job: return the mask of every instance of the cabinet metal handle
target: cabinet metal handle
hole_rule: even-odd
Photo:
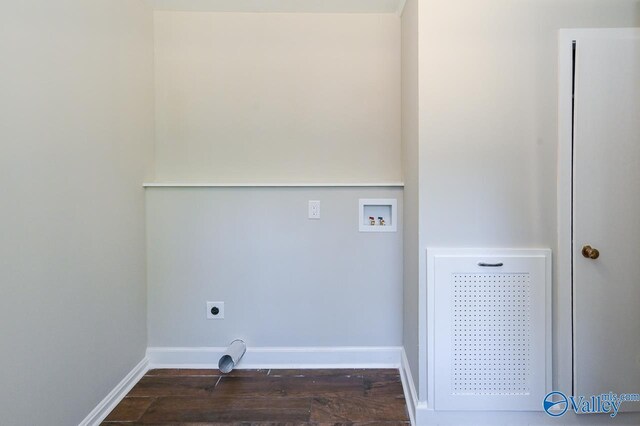
[[[479,261],[478,266],[483,267],[502,267],[504,264],[502,262],[494,263],[490,263],[480,262]]]

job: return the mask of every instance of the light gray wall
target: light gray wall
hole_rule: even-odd
[[[420,245],[444,247],[544,247],[557,248],[556,208],[558,28],[640,26],[640,0],[561,0],[551,1],[529,0],[516,1],[508,0],[426,0],[420,3],[419,18],[420,128]],[[571,387],[571,346],[569,306],[554,305],[554,386]]]
[[[156,136],[157,178],[162,181],[247,182],[396,182],[401,180],[400,139],[400,20],[396,14],[248,13],[173,12],[155,12]]]
[[[416,388],[418,388],[419,366],[418,359],[419,343],[418,316],[419,252],[419,208],[418,197],[419,193],[418,178],[419,159],[418,118],[418,98],[419,94],[418,79],[418,0],[408,0],[405,4],[402,17],[402,125],[402,156],[403,180],[405,184],[404,193],[404,293],[403,342],[408,361]]]
[[[376,188],[154,188],[147,191],[149,346],[226,346],[233,338],[244,338],[250,346],[398,346],[402,344],[402,222],[395,233],[359,233],[358,228],[358,198],[396,198],[402,218],[402,190]],[[207,300],[225,302],[225,320],[205,320],[205,304]],[[309,200],[321,200],[321,220],[311,220],[307,218]]]
[[[152,14],[141,0],[51,1],[23,0],[3,3],[0,18],[0,270],[0,425],[77,425],[144,356],[146,344],[144,206],[143,180],[146,166],[152,159],[153,123]]]

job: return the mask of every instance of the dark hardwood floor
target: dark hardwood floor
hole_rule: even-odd
[[[290,424],[377,424],[386,425],[405,424],[409,422],[402,386],[398,370],[386,369],[358,370],[335,369],[329,370],[236,370],[223,376],[218,370],[165,370],[150,370],[102,423],[106,426],[143,424],[168,425],[208,425],[228,423],[259,424],[285,423]]]

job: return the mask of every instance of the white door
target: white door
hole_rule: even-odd
[[[605,30],[598,34],[576,40],[573,157],[573,312],[574,394],[588,396],[611,392],[618,393],[640,393],[640,30]],[[624,403],[622,411],[640,410],[640,403]]]

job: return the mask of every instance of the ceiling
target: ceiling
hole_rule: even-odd
[[[401,14],[405,0],[148,0],[153,6],[154,10],[191,11],[236,12],[306,13],[394,13]]]

